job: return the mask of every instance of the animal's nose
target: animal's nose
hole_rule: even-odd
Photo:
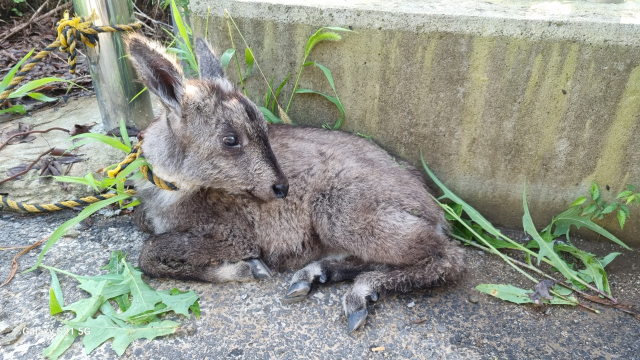
[[[272,188],[277,198],[284,198],[286,197],[288,193],[289,187],[288,183],[283,183],[285,184],[276,184],[272,186]]]

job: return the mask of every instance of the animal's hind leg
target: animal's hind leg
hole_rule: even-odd
[[[321,283],[336,282],[355,279],[357,275],[367,271],[380,270],[386,269],[387,266],[365,263],[355,257],[335,256],[315,261],[310,263],[302,269],[298,270],[293,276],[289,289],[283,299],[283,302],[288,303],[298,302],[306,298],[313,284],[317,282]]]
[[[458,279],[464,271],[464,255],[462,249],[452,244],[447,244],[440,252],[418,264],[413,266],[393,269],[388,271],[374,271],[362,273],[356,277],[352,289],[343,297],[343,305],[348,321],[348,329],[350,333],[365,324],[367,313],[367,305],[368,299],[375,300],[378,295],[389,291],[404,292],[435,286]]]
[[[240,247],[232,241],[222,241],[212,238],[213,234],[202,234],[186,232],[174,232],[155,235],[151,235],[144,243],[138,261],[140,267],[148,276],[198,280],[210,282],[245,281],[267,278],[271,276],[269,269],[258,259],[259,249],[250,247],[244,248]]]

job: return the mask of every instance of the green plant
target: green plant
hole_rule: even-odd
[[[634,185],[627,185],[626,190],[619,193],[616,198],[621,202],[615,201],[609,202],[602,200],[601,192],[596,182],[593,180],[590,190],[590,198],[583,196],[575,200],[570,207],[579,207],[581,210],[581,216],[585,216],[590,215],[591,220],[601,220],[612,214],[617,214],[618,221],[621,229],[623,229],[626,219],[630,217],[629,206],[630,204],[640,205],[640,194]]]
[[[182,17],[175,0],[170,0],[173,15],[175,23],[178,29],[179,37],[176,37],[172,32],[167,29],[162,29],[173,38],[173,40],[166,50],[177,55],[178,59],[186,63],[185,75],[189,77],[196,77],[199,75],[199,71],[195,54],[193,48],[193,38],[191,29],[186,21]],[[188,4],[188,0],[178,1]],[[164,1],[168,3],[169,1]]]
[[[242,89],[246,96],[246,90],[244,81],[253,68],[254,63],[258,68],[263,77],[268,88],[265,98],[265,107],[259,107],[267,120],[272,123],[282,123],[284,118],[288,119],[287,114],[292,101],[295,94],[317,94],[323,96],[337,107],[341,115],[332,128],[337,130],[341,125],[345,116],[345,110],[338,96],[332,74],[328,68],[316,62],[307,60],[313,48],[319,43],[323,41],[338,41],[343,38],[333,31],[351,32],[351,30],[339,27],[324,27],[319,29],[309,38],[305,47],[305,54],[286,108],[282,109],[277,99],[280,93],[290,78],[291,73],[283,80],[274,94],[273,88],[273,78],[271,83],[267,80],[259,66],[254,54],[242,33],[231,15],[225,10],[230,39],[232,44],[232,48],[225,51],[221,57],[221,64],[226,68],[234,56]],[[333,91],[335,96],[331,96],[311,89],[297,89],[298,85],[303,69],[312,65],[322,70],[330,85]],[[245,75],[243,75],[240,66],[232,33],[231,24],[232,24],[242,39],[245,46],[245,58],[246,68]],[[278,107],[280,118],[274,114],[276,105]],[[268,108],[271,100],[271,109]]]
[[[185,292],[175,289],[164,291],[156,291],[144,282],[141,277],[142,273],[128,262],[120,250],[111,254],[110,262],[100,269],[108,270],[108,274],[90,277],[73,274],[66,271],[42,265],[51,272],[51,281],[49,305],[51,316],[68,310],[77,316],[71,321],[60,320],[67,326],[57,333],[50,346],[43,350],[43,356],[56,360],[72,345],[76,337],[82,336],[87,355],[108,339],[113,338],[112,349],[121,356],[132,341],[142,338],[151,340],[158,336],[168,335],[176,331],[180,323],[168,320],[162,320],[161,317],[171,311],[190,318],[189,309],[199,318],[200,314],[198,296],[194,291]],[[57,273],[68,275],[80,282],[79,288],[91,294],[91,297],[82,299],[66,306]],[[115,313],[114,304],[122,313]],[[94,318],[99,309],[100,314]]]
[[[452,222],[452,232],[451,236],[465,243],[500,256],[504,261],[537,285],[535,291],[516,288],[510,285],[483,284],[477,287],[478,290],[499,298],[517,303],[530,302],[543,302],[547,301],[551,304],[565,304],[586,306],[570,295],[575,292],[586,298],[582,290],[589,289],[610,300],[611,304],[616,304],[617,300],[612,297],[606,273],[604,269],[619,253],[615,252],[601,258],[579,249],[569,242],[563,242],[559,237],[564,236],[568,239],[570,226],[586,227],[615,242],[626,249],[631,249],[612,234],[593,222],[588,216],[580,215],[579,205],[574,204],[566,211],[553,218],[552,222],[540,233],[536,230],[528,210],[526,198],[526,183],[523,192],[523,206],[524,210],[523,223],[524,229],[534,239],[524,246],[504,235],[477,211],[448,189],[431,171],[422,158],[423,166],[430,177],[445,194],[436,200],[445,211],[447,219]],[[552,270],[560,273],[569,283],[559,282],[532,264],[531,257],[536,257],[538,265],[542,262],[552,266]],[[507,249],[518,250],[524,253],[526,262],[519,261],[499,251],[499,249]],[[547,283],[543,283],[524,271],[525,268],[554,281]],[[577,262],[566,262],[563,254],[571,255]],[[442,203],[445,198],[451,203]],[[585,268],[577,270],[579,266]]]
[[[34,99],[45,102],[49,102],[57,100],[57,98],[52,98],[38,92],[32,92],[36,89],[50,83],[57,82],[66,82],[72,85],[78,85],[68,80],[54,77],[44,78],[30,81],[16,89],[9,95],[8,99],[20,98],[24,96],[28,96]],[[19,61],[5,76],[0,83],[0,93],[2,93],[9,85],[21,66],[33,53],[35,49],[32,50]],[[27,112],[23,104],[17,104],[3,110],[0,110],[0,114],[7,113],[15,113],[24,114]]]
[[[118,194],[111,198],[99,201],[90,205],[85,208],[75,217],[65,222],[56,229],[49,238],[42,250],[35,265],[24,272],[29,272],[35,270],[40,264],[44,256],[53,245],[72,227],[101,209],[114,203],[119,202],[120,208],[132,207],[139,204],[139,200],[135,200],[125,204],[124,201],[130,199],[132,196],[125,192],[125,187],[124,183],[127,176],[135,172],[142,166],[146,165],[151,168],[144,158],[139,158],[131,163],[114,178],[104,178],[100,180],[95,179],[91,173],[83,177],[59,176],[54,176],[54,179],[59,182],[75,183],[92,187],[98,192],[112,191]],[[121,139],[100,134],[92,133],[85,133],[71,137],[68,140],[85,139],[76,143],[65,151],[92,142],[99,142],[105,144],[121,151],[127,154],[131,151],[131,145],[124,120],[121,120],[120,128],[121,134]],[[142,174],[138,172],[129,178],[131,179],[141,178]],[[116,166],[116,164],[106,168],[106,170]]]

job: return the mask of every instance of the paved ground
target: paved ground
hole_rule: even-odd
[[[508,283],[529,287],[519,275],[507,269],[492,256],[468,249],[469,271],[462,282],[443,288],[384,297],[376,303],[364,329],[354,334],[346,333],[346,318],[342,315],[341,298],[350,284],[336,284],[318,288],[306,302],[290,305],[280,303],[291,273],[281,274],[266,282],[214,285],[202,283],[153,279],[148,281],[154,288],[169,289],[176,286],[182,289],[192,289],[200,295],[202,318],[187,320],[180,333],[149,342],[145,340],[135,341],[122,358],[165,359],[213,359],[226,358],[249,359],[360,359],[364,358],[473,359],[640,359],[640,322],[624,314],[597,306],[603,313],[598,315],[570,307],[539,308],[509,304],[479,293],[473,289],[479,282]],[[91,226],[82,222],[74,236],[61,239],[46,256],[44,263],[79,274],[91,275],[101,273],[96,269],[107,262],[112,250],[128,251],[134,263],[145,235],[136,228],[129,215],[110,217],[94,216]],[[62,324],[48,313],[48,289],[50,280],[48,272],[19,273],[10,284],[0,289],[0,322],[11,324],[27,323],[28,328],[42,330],[58,328]],[[47,216],[37,216],[0,213],[0,245],[23,245],[32,243],[51,233],[57,225],[74,215],[71,211]],[[626,252],[611,264],[610,275],[614,292],[624,302],[639,305],[640,264],[637,252]],[[0,348],[0,359],[37,359],[51,340],[49,336],[24,335],[13,344]],[[78,339],[62,359],[117,359],[108,342],[87,356]],[[67,304],[87,295],[75,288],[76,282],[69,277],[60,276]],[[14,251],[2,251],[0,255],[0,280],[7,276]],[[588,243],[586,248],[599,253],[615,249],[607,243]],[[38,250],[20,258],[20,268],[25,269],[36,261]],[[371,347],[385,346],[383,352],[372,352]],[[478,303],[470,302],[470,294],[478,297]],[[414,320],[425,320],[417,325]]]

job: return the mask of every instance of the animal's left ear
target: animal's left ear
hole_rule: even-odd
[[[196,54],[198,62],[198,66],[200,71],[200,75],[201,79],[206,79],[213,80],[221,78],[224,78],[224,72],[222,66],[220,62],[215,56],[211,48],[203,38],[197,38],[195,44],[196,42]]]

